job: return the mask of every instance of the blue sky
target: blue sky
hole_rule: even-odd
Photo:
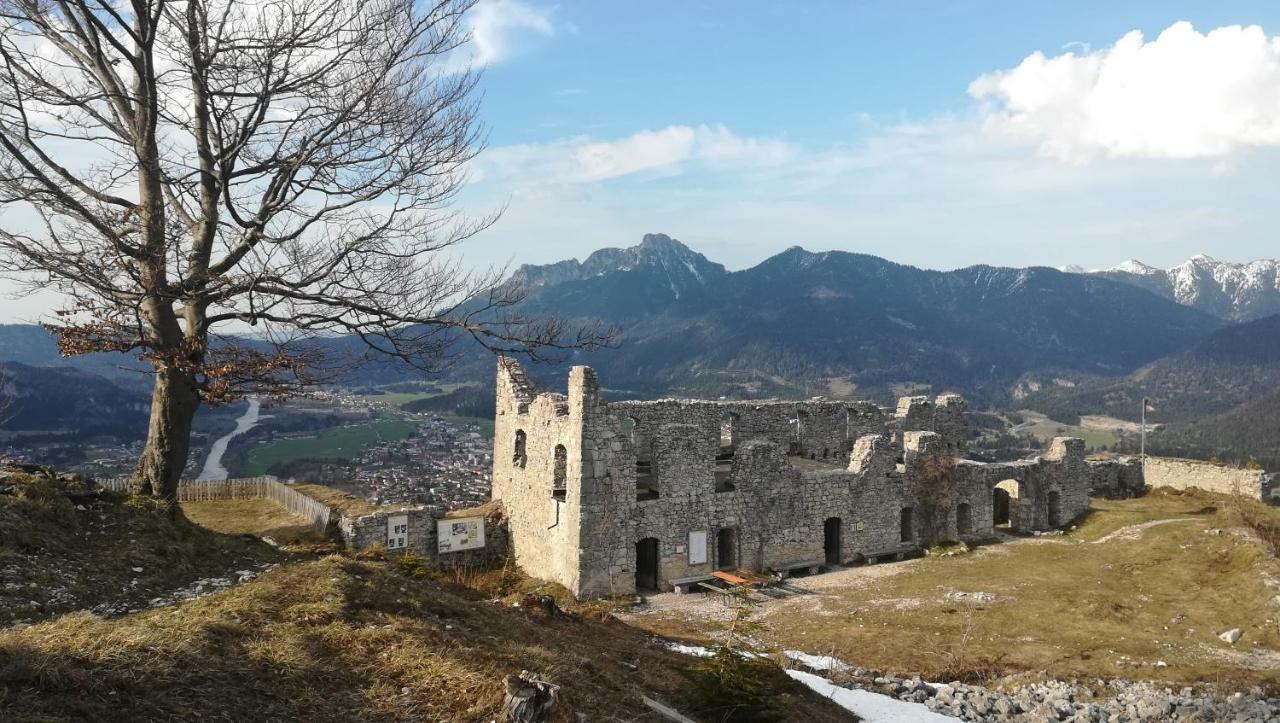
[[[993,130],[991,117],[1020,99],[998,93],[976,98],[970,85],[985,75],[1012,71],[1037,50],[1049,57],[1103,58],[1132,30],[1149,46],[1182,20],[1201,41],[1219,27],[1260,25],[1260,35],[1220,38],[1208,48],[1185,48],[1191,65],[1222,63],[1221,82],[1280,80],[1269,68],[1236,68],[1231,49],[1264,45],[1273,64],[1280,9],[1275,3],[1101,2],[734,2],[642,3],[500,1],[482,3],[477,36],[485,45],[483,118],[489,130],[489,149],[481,158],[465,201],[476,210],[508,202],[505,218],[469,247],[467,257],[477,263],[540,263],[584,254],[605,245],[632,245],[644,232],[665,231],[734,269],[750,265],[791,245],[867,252],[922,266],[949,268],[976,263],[1110,266],[1132,256],[1165,267],[1201,252],[1234,261],[1275,255],[1275,139],[1226,142],[1226,148],[1145,147],[1143,139],[1121,138],[1117,147],[1055,149],[1053,128],[1038,134]],[[1182,72],[1177,66],[1134,71],[1136,81],[1158,84]],[[1156,113],[1138,135],[1179,123],[1176,104],[1166,118]],[[1190,104],[1212,107],[1219,101],[1211,77]],[[604,168],[574,170],[572,159],[584,153],[605,158]],[[1087,88],[1059,100],[1095,103]]]
[[[479,269],[580,258],[603,246],[631,246],[648,232],[666,232],[732,269],[748,267],[793,245],[869,253],[917,266],[946,269],[975,264],[1110,267],[1130,257],[1168,268],[1199,252],[1234,262],[1279,256],[1280,120],[1280,2],[891,2],[806,0],[802,2],[667,2],[480,0],[472,14],[471,63],[483,69],[481,114],[489,145],[470,167],[470,181],[460,198],[463,210],[480,215],[504,207],[500,221],[461,248],[464,264]],[[0,321],[33,320],[58,300],[37,294],[0,303]]]

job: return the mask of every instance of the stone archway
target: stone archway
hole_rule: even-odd
[[[1021,506],[1024,496],[1024,487],[1022,482],[1016,479],[1006,479],[996,484],[992,492],[992,512],[993,526],[1013,530],[1020,529],[1023,521],[1020,520]]]

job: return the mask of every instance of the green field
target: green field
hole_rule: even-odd
[[[278,440],[256,446],[248,452],[243,473],[247,476],[266,474],[273,464],[300,459],[352,459],[360,455],[369,444],[379,441],[405,439],[416,427],[415,421],[385,420],[361,426],[332,428],[323,431],[314,437]]]
[[[1112,429],[1086,427],[1061,423],[1051,419],[1042,414],[1027,410],[1019,410],[1025,421],[1015,427],[1012,431],[1031,434],[1042,442],[1047,443],[1057,436],[1070,436],[1082,438],[1088,449],[1097,449],[1114,446],[1120,439],[1116,431]]]
[[[372,403],[380,403],[398,407],[403,404],[413,401],[441,396],[467,385],[458,383],[450,383],[437,385],[439,390],[434,392],[393,392],[382,394],[357,395],[356,398]]]
[[[484,418],[454,415],[449,413],[438,412],[433,413],[452,423],[459,426],[474,424],[478,426],[481,434],[487,438],[492,439],[494,435],[494,420],[490,418]]]

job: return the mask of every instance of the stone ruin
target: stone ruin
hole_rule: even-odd
[[[569,373],[567,394],[538,393],[515,360],[502,359],[497,371],[493,496],[503,504],[516,563],[530,575],[562,584],[578,597],[677,589],[708,579],[715,569],[733,569],[778,574],[910,554],[930,539],[963,540],[990,538],[1000,529],[1027,532],[1051,530],[1070,523],[1088,509],[1091,480],[1108,477],[1108,470],[1086,460],[1082,439],[1057,437],[1044,455],[1010,463],[985,463],[964,459],[969,433],[966,402],[957,395],[903,398],[893,412],[864,401],[705,401],[701,400],[603,401],[594,370],[576,365]]]

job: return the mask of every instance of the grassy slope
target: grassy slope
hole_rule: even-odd
[[[108,602],[132,608],[203,577],[220,576],[255,564],[280,561],[286,556],[261,542],[214,533],[184,519],[157,512],[152,504],[109,493],[96,500],[85,500],[78,508],[61,493],[69,485],[26,476],[16,486],[17,495],[0,495],[0,583],[0,624],[35,619]]]
[[[359,426],[341,427],[323,430],[314,437],[278,440],[253,447],[247,454],[244,475],[249,476],[265,474],[273,464],[299,459],[353,459],[359,456],[368,445],[376,441],[405,439],[415,428],[417,423],[401,420],[385,420]]]
[[[94,538],[89,545],[96,562],[112,569],[117,556],[135,563],[134,554],[160,554],[176,566],[171,583],[179,586],[204,565],[222,561],[223,550],[247,549],[274,555],[285,563],[252,581],[196,600],[107,619],[78,613],[0,632],[0,715],[3,720],[297,720],[320,721],[411,720],[492,720],[500,714],[504,677],[527,669],[563,687],[559,720],[575,720],[570,712],[583,712],[593,720],[646,718],[640,696],[654,697],[701,719],[724,720],[726,711],[714,707],[699,660],[667,650],[661,642],[604,614],[608,606],[595,605],[550,618],[538,608],[513,607],[525,594],[553,594],[570,606],[564,590],[502,570],[456,574],[428,570],[414,557],[398,561],[338,556],[302,558],[303,547],[289,558],[239,535],[281,534],[298,520],[264,500],[205,502],[183,505],[187,515],[212,529],[154,512],[150,507],[115,495],[87,513],[139,544],[128,546],[113,538]],[[34,572],[62,561],[56,548],[28,546],[65,524],[62,493],[40,484],[19,497],[0,497],[0,539],[22,541],[25,551],[0,558]],[[847,716],[767,665],[758,669],[759,682],[786,714],[817,722],[848,720]],[[119,583],[99,581],[83,590],[82,607],[113,596]],[[144,563],[161,573],[164,563],[149,557]]]
[[[331,508],[348,515],[359,516],[375,512],[379,509],[377,505],[368,502],[347,492],[328,486],[316,484],[295,484],[290,487],[295,490],[325,504]]]
[[[1263,575],[1279,576],[1276,562],[1259,543],[1230,531],[1239,518],[1230,501],[1202,493],[1117,501],[1094,500],[1095,511],[1070,535],[987,546],[971,554],[854,571],[848,583],[782,605],[767,603],[762,609],[768,642],[813,653],[830,653],[861,665],[946,678],[1041,670],[1058,677],[1139,677],[1176,682],[1215,682],[1228,687],[1280,684],[1280,637],[1271,593],[1263,583]],[[705,618],[674,612],[637,616],[636,623],[667,634],[706,635]],[[1125,525],[1188,516],[1193,520],[1153,526],[1130,538],[1092,544]],[[945,589],[994,593],[994,602],[974,604],[945,599]],[[1234,649],[1218,640],[1215,635],[1235,626],[1246,632]],[[1256,505],[1250,511],[1280,525],[1280,510]],[[1209,528],[1228,528],[1222,535],[1205,534]]]
[[[308,521],[269,499],[244,499],[190,502],[182,503],[183,512],[189,520],[202,527],[221,533],[231,535],[249,534],[271,538],[281,543],[300,542],[320,542],[320,537]]]
[[[426,579],[410,565],[332,556],[276,569],[245,585],[173,608],[149,611],[109,621],[76,614],[22,630],[0,632],[0,707],[19,717],[143,720],[204,718],[239,720],[490,720],[501,708],[504,676],[528,669],[561,686],[561,697],[568,708],[594,719],[643,717],[640,696],[649,695],[698,715],[697,660],[669,651],[639,630],[612,619],[546,614],[484,599],[472,591]],[[766,677],[792,715],[815,721],[848,720],[827,703],[807,695],[773,668]],[[700,711],[710,719],[721,719],[721,712]]]

